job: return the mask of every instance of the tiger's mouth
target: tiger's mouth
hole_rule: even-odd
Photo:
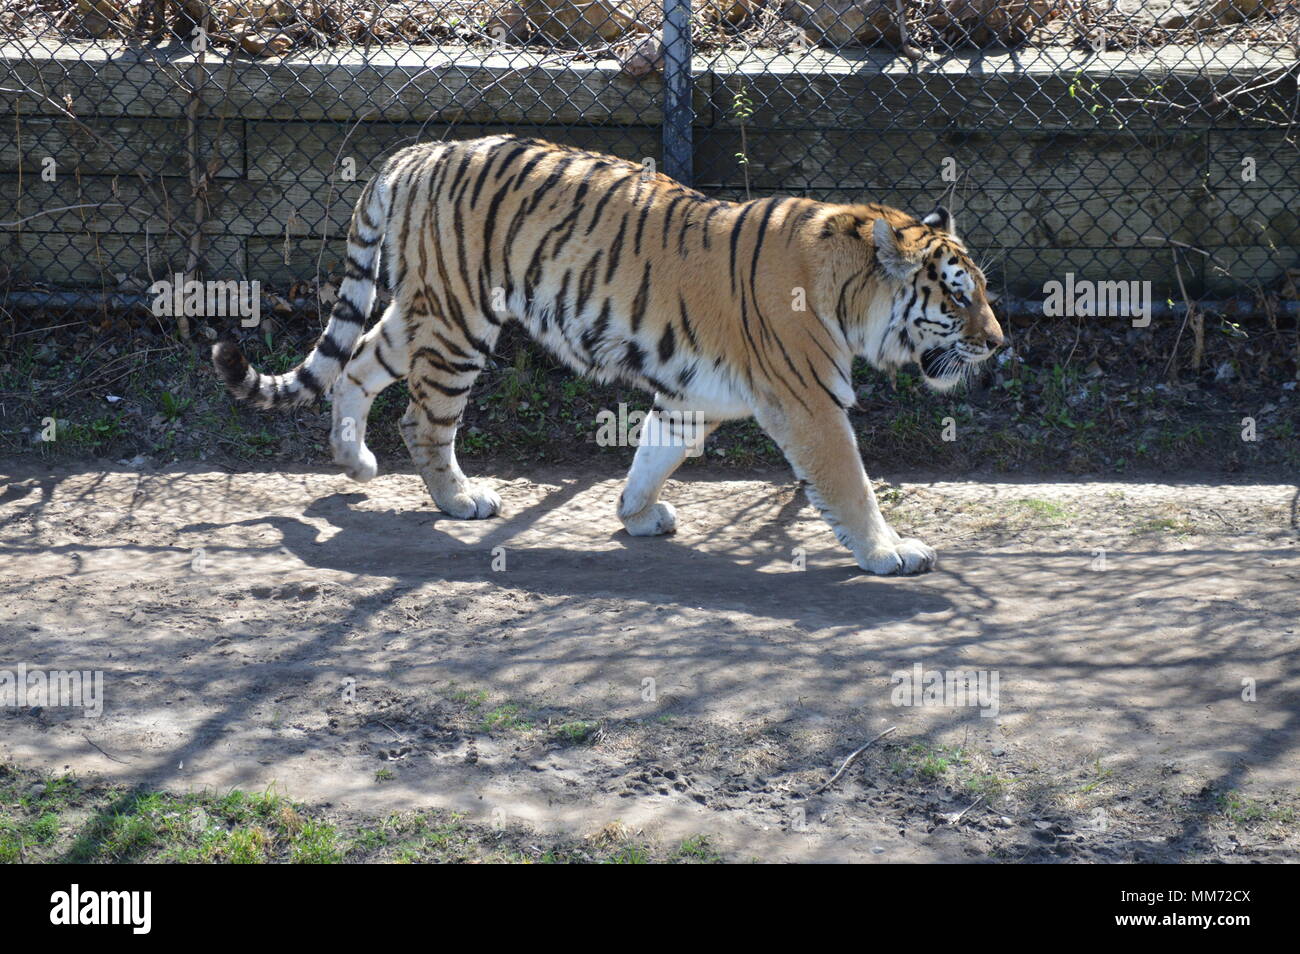
[[[971,364],[960,351],[952,347],[946,348],[931,348],[922,353],[918,361],[923,374],[929,381],[947,382],[951,379],[959,379],[965,375]]]
[[[926,383],[931,389],[942,391],[950,390],[966,380],[975,372],[975,368],[993,353],[991,349],[982,354],[973,355],[957,346],[929,348],[916,359]]]

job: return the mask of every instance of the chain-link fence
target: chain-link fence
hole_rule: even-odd
[[[709,194],[731,199],[785,192],[844,202],[880,201],[921,213],[941,202],[955,211],[960,229],[1008,300],[1042,301],[1045,284],[1081,278],[1152,281],[1158,297],[1260,300],[1295,297],[1300,176],[1295,137],[1300,14],[1281,0],[1106,0],[88,0],[0,0],[0,140],[1,304],[30,311],[134,306],[159,278],[255,279],[282,306],[317,301],[338,264],[351,205],[382,159],[410,142],[506,130],[650,161]]]

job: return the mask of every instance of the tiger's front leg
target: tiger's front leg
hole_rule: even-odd
[[[758,421],[782,449],[798,477],[806,482],[806,493],[840,540],[853,554],[859,567],[871,573],[881,575],[924,573],[933,567],[938,557],[933,549],[917,539],[900,537],[885,521],[862,463],[847,414],[840,407],[822,407],[820,416],[799,411],[796,417],[774,407],[756,411]]]

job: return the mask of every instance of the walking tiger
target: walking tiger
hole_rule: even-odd
[[[735,202],[712,199],[630,161],[541,141],[502,135],[412,146],[394,154],[360,195],[348,234],[345,275],[327,327],[309,356],[288,374],[266,375],[252,368],[234,341],[220,340],[213,348],[213,362],[234,396],[268,408],[300,405],[332,392],[334,457],[356,481],[375,476],[376,459],[365,443],[365,422],[373,399],[387,386],[404,377],[412,398],[400,425],[405,442],[436,505],[454,518],[488,518],[500,512],[501,500],[492,489],[465,476],[453,445],[467,399],[507,320],[519,321],[534,338],[579,373],[644,388],[655,394],[617,510],[631,535],[671,534],[678,524],[673,505],[659,499],[661,487],[685,457],[722,421],[753,416],[782,450],[813,502],[861,568],[875,574],[918,574],[935,565],[935,550],[918,540],[900,537],[884,520],[860,458],[847,411],[856,401],[849,370],[856,355],[883,370],[916,361],[929,387],[953,388],[1004,339],[986,296],[986,283],[942,207],[921,218],[878,204],[842,205],[786,196]],[[380,321],[365,332],[382,263],[394,297]],[[679,431],[682,419],[703,422],[686,434]]]

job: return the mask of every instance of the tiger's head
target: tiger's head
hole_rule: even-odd
[[[883,216],[873,220],[872,235],[877,263],[894,284],[890,317],[881,341],[878,359],[883,367],[916,361],[927,385],[936,390],[948,390],[964,380],[974,366],[989,357],[1003,341],[1003,334],[988,301],[985,278],[957,236],[951,214],[943,206],[918,221],[897,227]]]
[[[878,368],[887,369],[916,362],[927,385],[938,391],[950,390],[964,380],[976,365],[988,358],[1005,339],[988,301],[985,277],[957,235],[951,214],[941,206],[921,220],[882,206],[870,206],[870,219],[862,222],[860,234],[865,243],[868,237],[874,266],[885,278],[883,294],[874,300],[864,338],[864,356]]]

